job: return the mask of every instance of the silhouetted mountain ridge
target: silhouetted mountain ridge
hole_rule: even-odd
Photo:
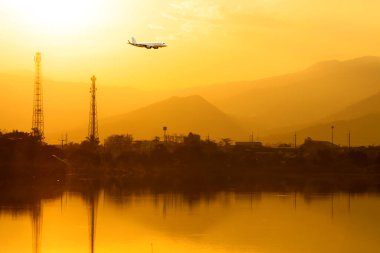
[[[380,92],[373,95],[354,104],[349,106],[342,111],[334,114],[330,116],[325,120],[327,121],[338,120],[348,120],[357,118],[365,116],[372,114],[380,113]]]
[[[102,137],[116,133],[135,133],[143,138],[150,138],[156,135],[162,135],[162,127],[166,125],[171,133],[186,134],[191,131],[218,137],[230,137],[234,139],[246,139],[249,132],[253,131],[263,136],[274,133],[303,129],[328,122],[353,120],[378,113],[380,106],[380,57],[366,56],[346,61],[327,61],[315,64],[305,70],[280,76],[253,81],[224,83],[179,90],[154,91],[150,92],[128,87],[111,87],[106,85],[106,80],[98,79],[98,116],[107,120],[100,120],[99,129]],[[83,131],[79,139],[70,136],[70,129],[79,126],[86,126],[88,121],[89,103],[89,83],[72,83],[51,81],[47,78],[43,79],[44,92],[45,128],[49,141],[56,142],[63,132],[69,132],[69,140],[83,140],[87,131]],[[3,105],[0,114],[2,120],[1,129],[13,130],[11,129],[30,130],[34,79],[33,73],[25,71],[0,74],[1,91],[0,95]],[[178,96],[162,101],[161,100],[176,94]],[[116,131],[112,131],[111,127],[113,123]]]
[[[304,124],[312,124],[317,121],[341,110],[355,102],[359,101],[380,91],[380,57],[363,57],[347,61],[329,61],[316,64],[306,70],[290,74],[256,81],[255,88],[249,90],[219,102],[216,105],[227,113],[251,118],[251,121],[259,123],[265,128],[273,128]]]
[[[168,133],[175,134],[187,134],[191,132],[200,134],[204,137],[209,135],[213,138],[217,138],[228,137],[237,139],[245,135],[246,131],[239,124],[239,123],[200,96],[195,95],[186,97],[172,97],[163,101],[147,106],[129,113],[105,119],[101,121],[102,127],[102,135],[105,136],[118,133],[129,133],[139,138],[151,138],[155,136],[163,136],[162,130],[164,126],[168,127]]]
[[[74,128],[79,127],[88,123],[89,108],[90,102],[89,92],[91,80],[87,83],[80,83],[55,81],[43,76],[42,82],[43,90],[43,98],[45,122],[46,141],[56,143],[64,132],[69,132]],[[11,71],[13,72],[0,73],[0,99],[2,102],[2,109],[0,109],[0,129],[9,131],[16,129],[26,131],[30,131],[31,128],[32,116],[34,78],[34,73],[26,71]],[[125,86],[108,86],[105,80],[98,78],[97,87],[98,113],[99,117],[107,117],[131,111],[145,105],[162,99],[166,97],[165,93],[144,91],[136,88]]]
[[[321,123],[302,129],[296,130],[297,133],[298,143],[303,143],[305,138],[310,137],[313,139],[320,140],[331,141],[332,135],[331,126],[334,126],[334,143],[345,146],[348,146],[348,134],[351,133],[351,145],[354,146],[380,145],[380,113],[375,113],[353,119],[347,120],[338,120],[325,123]],[[287,132],[289,133],[268,136],[263,139],[267,142],[274,143],[286,142],[284,143],[293,143],[294,137],[294,132]]]

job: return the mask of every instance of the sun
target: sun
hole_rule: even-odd
[[[70,33],[78,33],[82,30],[93,26],[100,22],[102,18],[102,2],[99,0],[32,0],[9,0],[11,1],[6,1],[13,19],[19,22],[23,28],[30,30],[37,33],[42,33],[50,35],[64,35]]]

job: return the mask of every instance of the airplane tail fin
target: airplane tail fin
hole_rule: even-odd
[[[136,40],[133,36],[132,38],[132,43],[135,44],[136,44]]]

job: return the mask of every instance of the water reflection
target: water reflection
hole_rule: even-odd
[[[96,222],[96,213],[98,200],[98,196],[96,193],[92,193],[89,197],[87,203],[89,211],[89,224],[90,224],[89,228],[90,236],[90,252],[93,253],[94,253],[95,246],[95,242]]]
[[[42,221],[42,212],[41,201],[40,201],[34,205],[31,212],[32,212],[31,217],[32,215],[32,222],[33,242],[33,253],[39,253],[40,251],[40,242],[41,238],[40,237],[41,233]]]
[[[372,252],[380,246],[377,239],[380,234],[380,197],[375,194],[309,194],[293,192],[289,193],[261,193],[251,192],[245,193],[225,192],[203,193],[163,193],[99,191],[90,188],[81,192],[64,192],[57,196],[43,196],[32,198],[23,203],[20,199],[16,201],[1,199],[0,203],[0,242],[6,252],[98,252],[233,252],[358,252]],[[32,225],[29,229],[32,241],[23,236],[14,239],[12,230],[27,231],[24,216],[32,219]]]

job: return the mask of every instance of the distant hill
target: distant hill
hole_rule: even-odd
[[[56,143],[63,133],[71,129],[87,124],[89,115],[90,97],[89,92],[91,80],[87,83],[76,83],[52,81],[44,77],[42,82],[43,86],[44,107],[46,140],[52,143]],[[11,130],[16,129],[26,131],[30,131],[32,120],[32,109],[34,78],[34,74],[30,72],[15,72],[0,74],[0,100],[2,105],[0,109],[0,130]],[[122,87],[108,86],[105,80],[98,78],[97,86],[98,98],[98,111],[99,117],[108,117],[128,112],[164,98],[166,95],[161,92],[149,92],[129,87]]]
[[[298,143],[300,144],[304,142],[305,138],[310,137],[313,139],[331,141],[331,126],[334,126],[334,143],[341,145],[348,145],[348,133],[351,132],[351,142],[352,146],[380,145],[380,113],[377,113],[364,116],[359,118],[347,120],[341,120],[320,124],[300,130],[297,130],[297,135]],[[294,132],[288,132],[287,134],[283,134],[267,136],[264,140],[271,143],[278,143],[282,142],[289,143],[293,143],[294,136]]]
[[[303,125],[310,124],[339,111],[352,104],[380,91],[380,57],[363,57],[357,59],[346,61],[332,61],[319,63],[303,71],[291,74],[255,81],[255,87],[242,93],[216,103],[217,106],[227,113],[250,118],[253,126],[259,124],[263,129],[278,128],[294,125]]]
[[[242,81],[238,82],[230,82],[199,86],[183,89],[171,91],[173,96],[184,96],[197,95],[201,96],[211,103],[213,103],[224,100],[236,95],[240,94],[249,90],[256,87],[258,83],[254,81]]]
[[[369,97],[351,105],[345,108],[345,109],[326,118],[325,121],[342,120],[348,120],[357,118],[365,116],[372,114],[380,113],[380,92]]]
[[[352,136],[352,145],[380,145],[380,92],[379,92],[347,107],[343,110],[328,117],[324,118],[308,127],[295,127],[283,129],[276,131],[281,134],[270,135],[266,140],[272,142],[284,142],[289,141],[290,136],[292,136],[296,130],[301,140],[307,137],[311,137],[315,139],[331,140],[331,126],[334,125],[337,144],[347,145],[347,135],[351,130]]]
[[[140,139],[151,139],[155,136],[163,136],[163,126],[168,127],[168,134],[183,134],[187,135],[190,132],[201,134],[204,139],[209,134],[211,139],[216,139],[224,137],[239,139],[249,135],[238,122],[218,109],[200,96],[190,96],[186,97],[173,97],[168,99],[128,113],[114,117],[108,118],[100,121],[101,130],[100,135],[104,138],[112,134],[124,134],[128,133]]]
[[[286,75],[254,81],[234,82],[176,90],[177,89],[150,92],[130,87],[115,87],[107,86],[107,80],[98,79],[98,118],[106,118],[101,121],[99,130],[102,137],[112,134],[129,132],[140,138],[150,138],[157,135],[162,135],[162,127],[167,125],[170,133],[186,134],[191,131],[200,133],[204,136],[210,134],[211,138],[228,137],[238,140],[246,140],[251,132],[260,137],[281,133],[287,133],[333,122],[354,122],[357,118],[374,117],[380,110],[380,57],[364,57],[347,61],[329,61],[316,64],[306,70]],[[45,130],[49,143],[57,143],[62,133],[87,125],[89,114],[89,92],[90,80],[86,83],[76,83],[58,82],[43,78],[44,92]],[[0,130],[8,130],[17,129],[29,132],[31,125],[34,74],[30,72],[0,73],[0,99],[2,103],[0,110]],[[85,128],[69,136],[69,140],[82,140],[87,133]],[[174,95],[178,96],[164,101],[160,100]]]

